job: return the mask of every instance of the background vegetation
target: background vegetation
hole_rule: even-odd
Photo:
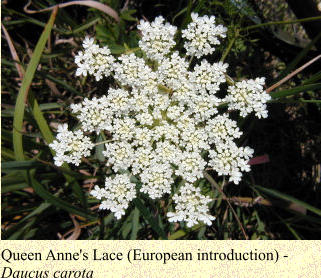
[[[128,1],[106,0],[99,2],[109,6],[117,12],[120,20],[98,9],[82,6],[73,6],[60,9],[57,14],[49,12],[31,14],[23,9],[24,1],[2,1],[2,88],[1,92],[2,104],[1,152],[2,156],[2,226],[2,239],[245,239],[319,239],[321,232],[321,188],[320,184],[321,168],[320,164],[321,148],[321,106],[320,102],[321,84],[320,58],[281,85],[271,89],[271,86],[321,53],[321,13],[315,0],[296,1],[274,0],[171,1]],[[216,16],[218,21],[229,28],[228,37],[211,58],[214,62],[222,58],[230,65],[229,74],[234,78],[253,78],[265,75],[273,100],[269,105],[269,119],[260,120],[250,117],[240,123],[244,132],[240,142],[254,148],[257,159],[253,160],[252,171],[245,175],[240,185],[224,183],[211,171],[201,182],[202,189],[214,199],[210,211],[218,218],[211,227],[199,225],[189,229],[182,225],[168,223],[164,214],[171,204],[165,199],[159,203],[141,197],[134,201],[121,221],[116,221],[110,211],[98,212],[98,201],[89,197],[88,193],[93,184],[102,184],[108,169],[98,162],[102,160],[97,151],[94,160],[85,159],[80,167],[55,167],[48,144],[52,140],[58,123],[68,122],[77,123],[70,116],[69,105],[86,97],[100,96],[106,93],[110,80],[104,80],[98,83],[92,78],[75,78],[74,54],[81,49],[81,42],[86,35],[95,36],[101,45],[107,44],[116,55],[136,47],[139,37],[136,27],[138,20],[142,18],[153,20],[155,16],[162,15],[170,22],[182,29],[189,23],[191,11]],[[37,10],[59,3],[53,0],[34,0],[29,8]]]

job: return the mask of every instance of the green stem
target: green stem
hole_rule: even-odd
[[[220,60],[221,62],[225,62],[224,61],[230,51],[232,47],[235,42],[235,41],[238,36],[238,30],[235,34],[235,35],[229,42],[228,46],[224,52]]]
[[[137,48],[127,49],[124,54],[128,54],[133,53],[141,49],[139,47],[135,47]]]
[[[190,66],[193,60],[195,55],[192,55],[190,58],[189,62],[189,66]]]
[[[229,85],[234,85],[235,83],[235,81],[227,74],[225,74],[226,81],[228,84]]]
[[[250,30],[267,26],[276,25],[294,24],[295,23],[306,22],[310,21],[321,20],[321,16],[316,16],[318,17],[309,17],[301,19],[286,21],[274,21],[260,24],[254,25],[249,26],[241,29],[241,31],[245,31]]]
[[[107,140],[99,142],[98,142],[94,144],[96,146],[107,143],[116,141],[114,140]]]
[[[163,92],[170,93],[172,93],[172,90],[169,88],[165,86],[160,84],[159,86],[158,84],[158,89]]]
[[[245,231],[245,230],[240,220],[232,206],[228,198],[225,194],[221,188],[213,178],[205,171],[203,173],[204,176],[212,186],[213,186],[222,194],[223,198],[225,198],[227,202],[239,225],[246,240],[250,239],[249,238]]]

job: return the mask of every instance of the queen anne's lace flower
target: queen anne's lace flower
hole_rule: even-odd
[[[205,89],[211,94],[214,94],[219,91],[219,85],[226,82],[225,75],[228,65],[221,62],[212,64],[212,65],[205,60],[202,60],[201,64],[194,67],[194,71],[189,73],[189,76],[193,83],[195,88],[201,92]]]
[[[82,157],[86,157],[90,155],[91,150],[94,146],[89,137],[85,136],[81,130],[78,130],[74,132],[68,130],[68,124],[58,125],[58,133],[56,137],[57,139],[52,142],[49,146],[57,153],[54,158],[56,166],[61,166],[65,162],[75,164],[77,167],[80,163]]]
[[[189,55],[199,57],[213,53],[215,45],[220,43],[218,39],[225,37],[226,28],[215,24],[215,17],[200,17],[196,14],[192,14],[192,21],[182,33],[187,53],[184,57],[174,48],[177,28],[165,22],[161,16],[150,23],[142,21],[138,27],[142,34],[139,45],[144,54],[139,57],[134,53],[121,55],[116,59],[112,57],[107,47],[101,48],[92,39],[86,38],[83,44],[84,50],[75,57],[78,66],[77,75],[93,74],[97,80],[112,75],[118,88],[110,87],[103,97],[90,99],[85,98],[82,103],[72,105],[71,109],[81,123],[80,130],[74,132],[68,131],[67,125],[59,126],[57,138],[50,146],[56,151],[55,162],[59,167],[64,161],[78,165],[82,156],[89,156],[94,145],[83,132],[101,133],[106,139],[103,154],[106,158],[106,165],[113,170],[114,178],[106,178],[105,187],[100,188],[96,185],[90,194],[101,201],[101,209],[111,210],[119,220],[124,214],[129,203],[136,195],[135,184],[130,182],[130,176],[135,175],[141,192],[153,199],[161,198],[172,193],[173,184],[186,184],[174,195],[175,211],[167,214],[171,222],[186,221],[189,228],[200,221],[210,226],[215,217],[209,215],[208,205],[211,200],[200,193],[200,189],[196,186],[203,175],[203,171],[210,167],[220,175],[226,175],[235,183],[239,183],[243,172],[250,171],[248,160],[253,156],[253,150],[248,147],[238,147],[233,141],[242,135],[236,122],[230,119],[228,114],[219,114],[222,110],[226,111],[225,104],[231,110],[240,110],[242,117],[254,111],[258,117],[267,117],[266,103],[270,98],[263,89],[264,78],[238,82],[230,86],[225,97],[221,84],[226,82],[228,65],[221,62],[211,63],[204,59],[194,66],[186,59]]]
[[[186,82],[188,75],[188,63],[185,59],[180,57],[178,52],[177,51],[172,54],[170,58],[165,58],[159,66],[157,72],[159,80],[163,83],[170,88],[175,90],[180,88],[182,83]]]
[[[132,172],[134,175],[138,174],[144,170],[145,168],[149,168],[151,165],[151,164],[155,162],[154,158],[154,154],[152,146],[150,146],[146,145],[148,146],[139,147],[135,150],[133,155]]]
[[[94,40],[87,37],[82,44],[86,51],[80,51],[75,57],[75,62],[78,67],[76,74],[78,76],[80,75],[87,76],[87,74],[95,76],[97,81],[101,80],[103,77],[107,77],[110,75],[113,64],[115,60],[111,54],[109,48],[105,46],[105,47],[101,48],[96,44],[94,44]]]
[[[148,194],[150,198],[154,199],[162,197],[166,193],[171,193],[171,186],[173,182],[172,175],[173,171],[168,163],[164,164],[153,163],[153,165],[149,167],[144,169],[140,175],[143,184],[140,191]]]
[[[133,99],[129,98],[129,94],[128,91],[121,89],[116,89],[110,88],[108,91],[107,100],[108,106],[109,104],[108,110],[112,112],[111,114],[113,114],[116,116],[121,116],[125,114],[131,110],[132,108],[132,100]]]
[[[70,108],[71,108],[72,112],[76,114],[78,119],[82,124],[82,130],[91,132],[95,131],[98,135],[98,133],[103,130],[112,130],[112,112],[110,109],[108,98],[104,96],[98,99],[95,97],[91,100],[85,98],[83,102],[79,104],[71,104]]]
[[[211,159],[209,162],[209,166],[212,166],[215,171],[220,175],[230,175],[230,181],[232,181],[236,184],[238,184],[242,177],[241,171],[246,171],[246,172],[250,171],[250,167],[247,161],[253,156],[254,150],[248,147],[237,147],[233,141],[228,141],[225,143],[216,145],[216,150],[209,150],[209,156]]]
[[[109,143],[105,144],[106,149],[107,150],[103,151],[103,155],[107,158],[107,164],[109,165],[113,165],[113,170],[117,172],[117,171],[121,169],[124,170],[128,169],[131,165],[133,160],[133,155],[134,149],[133,149],[131,144],[126,142],[117,142],[113,143]]]
[[[203,93],[198,95],[194,96],[194,99],[190,101],[190,110],[194,115],[195,121],[200,122],[207,120],[212,116],[218,112],[217,108],[219,105],[221,101],[220,99],[213,95],[206,94],[204,91]]]
[[[242,134],[237,126],[236,122],[230,119],[229,119],[227,114],[222,114],[224,115],[218,115],[214,118],[209,120],[205,129],[208,135],[208,139],[209,143],[214,144],[212,143],[219,144],[222,142],[233,140],[236,138],[239,138]]]
[[[176,32],[177,28],[167,23],[164,24],[164,18],[161,16],[155,18],[155,20],[151,23],[141,20],[139,25],[137,27],[142,33],[142,38],[139,43],[140,48],[145,52],[148,58],[155,60],[162,60],[166,54],[168,54],[173,46],[175,46],[174,36]]]
[[[132,99],[132,109],[137,112],[149,112],[149,106],[152,105],[153,101],[150,97],[150,96],[147,92],[143,90],[139,90],[134,88],[131,93]]]
[[[208,136],[204,129],[202,128],[193,128],[193,131],[188,130],[183,130],[181,138],[181,145],[185,145],[186,150],[190,151],[199,152],[202,150],[209,150],[210,148],[209,144],[208,143]]]
[[[134,136],[135,132],[135,124],[136,124],[135,120],[128,117],[123,117],[125,118],[120,118],[114,119],[113,126],[113,130],[114,134],[113,138],[116,140],[120,140],[127,141],[131,140]]]
[[[155,162],[156,161],[162,163],[172,163],[176,165],[180,164],[181,160],[181,155],[182,153],[180,149],[174,144],[167,140],[163,142],[158,142],[155,149],[153,153],[154,157],[153,157]]]
[[[122,63],[115,63],[114,66],[115,75],[114,78],[118,81],[124,86],[128,85],[136,88],[140,88],[149,92],[154,92],[157,88],[156,77],[156,73],[151,70],[151,68],[146,65],[144,59],[137,57],[133,53],[128,55],[126,54],[122,55],[117,59]]]
[[[184,177],[185,180],[192,183],[203,176],[202,172],[205,168],[206,164],[206,161],[202,158],[200,154],[196,152],[183,152],[180,158],[181,162],[178,166],[178,168],[175,172],[176,175]]]
[[[182,31],[182,36],[187,40],[184,45],[187,51],[187,55],[194,55],[199,58],[205,55],[213,53],[215,49],[213,46],[221,44],[218,37],[225,38],[227,29],[221,25],[216,25],[214,16],[209,17],[207,16],[199,17],[197,13],[191,13],[192,21],[189,25],[188,23],[187,29]]]
[[[259,118],[265,118],[268,116],[266,108],[266,102],[270,100],[271,98],[269,94],[267,94],[263,87],[265,83],[265,78],[257,78],[254,80],[244,80],[236,83],[228,88],[228,93],[229,93],[226,97],[226,101],[229,103],[228,106],[230,110],[240,110],[240,114],[243,118],[252,112],[255,112],[255,115]]]
[[[202,222],[210,226],[215,219],[215,217],[209,214],[208,204],[212,201],[209,197],[202,195],[199,188],[195,188],[190,184],[188,184],[181,188],[180,187],[179,193],[174,195],[173,199],[175,203],[175,212],[168,212],[167,216],[170,222],[176,222],[183,221],[187,222],[187,227],[191,227],[200,222]]]
[[[130,182],[129,176],[126,174],[120,174],[115,176],[115,178],[106,177],[105,184],[105,188],[100,188],[97,186],[91,191],[91,195],[102,201],[100,208],[101,209],[109,210],[113,212],[116,218],[119,219],[125,214],[125,210],[128,206],[130,201],[131,201],[136,197],[136,193],[135,184]]]
[[[180,83],[180,87],[176,88],[173,90],[172,95],[173,100],[176,100],[183,104],[188,104],[190,101],[194,96],[195,95],[194,88],[193,84],[187,79],[183,79],[178,83]]]

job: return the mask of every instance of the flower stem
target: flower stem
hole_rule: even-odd
[[[235,41],[238,36],[238,30],[235,35],[229,42],[228,46],[224,52],[220,60],[221,62],[225,62],[224,61],[231,49]]]
[[[141,48],[137,47],[136,48],[128,49],[126,50],[124,54],[128,54],[133,53],[139,50]]]
[[[228,197],[227,197],[223,191],[213,178],[205,171],[203,173],[205,178],[209,181],[210,184],[214,187],[222,194],[223,198],[227,201],[228,205],[230,208],[238,223],[246,240],[250,239],[249,238],[245,231],[245,230],[240,220],[232,206],[230,202]]]
[[[163,85],[158,85],[158,89],[163,92],[172,93],[172,90],[169,88]]]
[[[250,30],[267,26],[276,25],[294,24],[295,23],[306,22],[310,21],[321,20],[321,16],[316,16],[318,17],[309,17],[301,19],[286,21],[274,21],[260,24],[254,25],[249,26],[241,29],[241,31],[245,31]]]
[[[189,66],[190,66],[194,58],[194,56],[193,54],[190,58],[189,62]]]
[[[107,140],[99,142],[98,142],[94,144],[96,146],[107,143],[116,141],[114,140]]]
[[[228,84],[229,85],[234,85],[235,83],[235,81],[227,74],[225,74],[226,81]]]

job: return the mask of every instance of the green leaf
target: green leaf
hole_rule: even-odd
[[[299,99],[298,102],[301,103],[299,102],[304,103],[321,103],[321,100],[311,100]]]
[[[95,151],[94,158],[98,159],[100,162],[104,162],[106,159],[102,152],[103,152],[105,147],[104,148],[104,144],[100,144],[96,146],[95,147]],[[106,140],[106,138],[104,134],[102,133],[100,133],[97,138],[96,141],[96,143],[98,143]]]
[[[291,226],[291,225],[284,221],[283,221],[284,223],[287,227],[291,233],[292,233],[296,240],[302,240],[302,239],[298,234]]]
[[[74,88],[72,86],[65,82],[59,79],[58,79],[47,73],[42,71],[39,71],[38,74],[45,78],[46,78],[57,84],[61,86],[72,93],[76,95],[81,95],[81,93]]]
[[[2,162],[2,166],[1,167],[3,172],[10,170],[10,171],[17,170],[26,170],[41,166],[43,166],[42,164],[34,160],[30,160],[26,161],[14,161]]]
[[[108,43],[108,46],[112,54],[120,54],[124,53],[126,49],[124,48],[126,47],[110,42],[112,43]]]
[[[41,111],[46,110],[55,109],[63,107],[63,105],[58,103],[42,103],[44,104],[40,104],[39,107]]]
[[[133,200],[133,201],[135,205],[141,213],[142,215],[151,226],[154,231],[159,235],[161,239],[167,239],[167,237],[165,233],[160,227],[157,222],[153,217],[150,212],[144,205],[140,199],[137,198]]]
[[[42,113],[39,105],[37,101],[34,96],[33,92],[30,92],[29,95],[28,100],[31,106],[31,107],[33,114],[33,115],[42,134],[47,144],[50,144],[54,139],[54,137],[47,123],[47,122]],[[52,152],[54,156],[54,152],[52,150]]]
[[[132,229],[130,237],[131,240],[133,240],[137,239],[137,235],[139,228],[139,212],[138,208],[135,207],[133,214],[132,223]]]
[[[138,20],[131,15],[137,12],[135,11],[137,10],[126,10],[122,12],[120,16],[123,19],[127,21],[132,21],[136,22]]]
[[[23,176],[21,175],[22,171],[14,171],[9,174],[5,175],[6,176],[1,177],[1,184],[2,186],[5,185],[15,184],[25,182],[25,180]]]
[[[122,226],[120,230],[121,230],[121,232],[122,238],[126,239],[128,235],[131,230],[131,228],[132,226],[130,222],[125,222]]]
[[[50,34],[56,15],[56,8],[52,13],[52,14],[37,44],[30,62],[27,68],[17,99],[14,113],[13,134],[13,139],[15,158],[19,161],[24,160],[23,146],[22,141],[22,133],[20,132],[22,129],[24,115],[25,103],[27,97],[31,107],[33,115],[42,134],[47,144],[51,143],[55,139],[42,113],[39,105],[34,95],[31,91],[29,93],[30,86],[43,51]],[[72,188],[75,194],[81,201],[83,206],[87,208],[87,204],[85,196],[81,188],[74,178],[65,174],[66,180],[72,184]],[[67,164],[62,167],[68,171],[70,170]],[[52,154],[55,155],[55,151],[51,150]],[[54,82],[58,81],[54,78],[52,78]]]
[[[97,25],[96,28],[96,37],[99,41],[100,40],[107,42],[114,42],[115,44],[115,38],[112,34],[110,30],[104,25]]]
[[[168,238],[169,240],[173,240],[181,238],[188,234],[188,233],[192,231],[196,231],[205,226],[203,225],[205,224],[199,224],[194,226],[189,230],[182,230],[182,229],[177,231],[169,236]]]
[[[1,184],[1,194],[5,194],[6,193],[15,191],[23,189],[28,187],[29,185],[26,183],[24,182],[19,184],[7,185],[8,186]]]
[[[15,159],[14,152],[10,149],[6,148],[2,146],[1,149],[1,157],[8,160],[13,160]]]
[[[22,219],[15,225],[13,227],[6,231],[7,239],[11,239],[12,240],[20,238],[20,237],[25,231],[26,230],[34,224],[36,220],[36,218],[32,219],[32,220],[25,224],[25,222],[31,218],[40,214],[44,211],[51,206],[51,204],[46,202],[44,202],[38,206],[30,213],[25,217]]]
[[[38,195],[45,200],[55,206],[60,208],[73,214],[75,214],[90,220],[95,220],[98,218],[84,210],[73,205],[55,196],[45,189],[42,184],[37,181],[33,176],[34,172],[34,170],[28,174],[28,178],[30,179],[30,183],[35,191],[37,195]]]
[[[26,231],[34,225],[36,221],[36,218],[33,219],[29,222],[24,225],[24,226],[20,228],[15,230],[15,232],[7,239],[10,240],[16,240],[20,238],[23,238],[23,235],[25,231]],[[13,227],[15,228],[19,226],[17,225],[15,226]]]
[[[172,22],[175,22],[176,18],[180,16],[182,14],[186,12],[187,8],[186,6],[185,8],[184,8],[181,10],[173,17]]]
[[[76,27],[69,33],[72,34],[76,34],[85,30],[96,24],[98,21],[99,23],[100,17],[95,17],[95,18],[88,22],[82,25]]]
[[[48,149],[46,148],[48,147],[41,143],[34,142],[30,137],[26,136],[24,139],[24,143],[23,141],[24,146],[28,146],[30,150],[31,149],[39,149],[43,150],[44,149]],[[9,144],[13,143],[12,142],[12,134],[13,134],[11,130],[10,131],[3,129],[1,129],[1,137],[3,141]],[[12,158],[15,159],[15,157]]]
[[[311,78],[305,79],[302,83],[303,85],[310,84],[318,81],[321,80],[321,71],[318,72],[310,77]],[[321,32],[320,33],[321,35]]]
[[[5,11],[9,12],[7,13],[12,15],[13,14],[18,15],[22,17],[26,18],[26,21],[31,23],[42,27],[46,27],[47,24],[44,23],[40,21],[26,15],[22,13],[16,11],[12,9],[3,8],[3,11]],[[59,33],[66,34],[70,33],[70,31],[69,30],[65,30],[54,27],[52,27],[52,31],[53,30]],[[5,21],[4,22],[5,24]]]
[[[263,192],[269,195],[277,198],[282,199],[289,202],[292,202],[307,209],[308,210],[320,216],[321,216],[321,210],[309,204],[295,198],[291,196],[280,192],[276,190],[266,188],[261,186],[255,185],[254,187]]]
[[[272,99],[276,99],[294,95],[303,92],[311,90],[321,89],[321,83],[317,83],[315,84],[311,84],[300,86],[290,89],[273,92],[270,94],[272,98]]]
[[[34,96],[35,95],[31,92],[30,91],[29,98],[29,102],[31,105],[33,114],[35,119],[44,138],[48,145],[50,143],[54,140],[54,137],[48,125],[46,120],[43,115],[41,111],[37,101]],[[82,189],[74,177],[74,173],[72,172],[67,164],[65,164],[60,168],[68,182],[71,183],[72,189],[76,197],[80,199],[83,207],[87,208],[87,200]],[[50,148],[52,155],[55,155],[55,152],[51,149]],[[79,173],[75,173],[76,175]]]
[[[27,69],[20,88],[16,102],[14,115],[13,126],[13,139],[14,151],[16,160],[24,160],[23,146],[22,139],[22,130],[24,114],[25,109],[25,105],[30,87],[32,81],[39,62],[41,56],[49,36],[55,20],[58,9],[54,9],[48,22],[39,40],[38,41]]]

